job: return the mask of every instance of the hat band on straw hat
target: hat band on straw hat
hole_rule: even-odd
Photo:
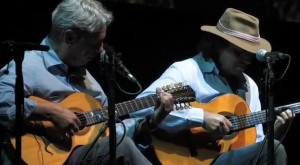
[[[240,32],[235,30],[229,29],[223,26],[220,20],[219,19],[217,26],[218,29],[222,32],[226,34],[240,38],[254,43],[260,43],[260,37],[258,36],[259,37],[254,36],[244,33]]]

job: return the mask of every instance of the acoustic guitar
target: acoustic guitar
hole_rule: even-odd
[[[219,140],[214,140],[204,128],[200,127],[192,128],[186,132],[168,135],[162,135],[161,133],[157,133],[153,138],[153,143],[157,156],[163,165],[206,165],[211,164],[216,157],[221,153],[239,148],[240,147],[254,144],[256,140],[256,130],[255,125],[267,122],[266,121],[266,109],[258,112],[251,113],[248,104],[243,99],[236,95],[232,94],[225,94],[220,96],[219,96],[207,103],[191,102],[192,106],[204,109],[207,111],[224,115],[228,118],[233,125],[230,131],[230,133]],[[275,113],[280,113],[288,108],[292,110],[295,114],[299,113],[300,105],[299,103],[295,103],[278,107],[275,108]],[[192,152],[194,156],[190,156]]]
[[[87,94],[83,93],[75,93],[70,95],[60,102],[59,104],[75,113],[81,121],[81,130],[71,137],[65,132],[58,129],[49,121],[40,121],[30,122],[26,128],[27,132],[22,136],[21,147],[22,158],[28,165],[62,165],[69,156],[70,152],[78,145],[84,145],[92,142],[98,133],[100,129],[104,126],[104,122],[108,120],[108,113],[106,107],[102,107],[99,102]],[[154,94],[149,96],[143,97],[133,100],[123,102],[115,105],[116,117],[120,117],[132,112],[152,106],[154,106],[157,102],[158,96]],[[188,86],[184,86],[180,83],[171,85],[169,85],[162,87],[163,90],[172,94],[175,104],[186,105],[195,100],[195,92]],[[31,96],[30,99],[34,100],[40,103],[49,102],[38,97]],[[15,138],[11,137],[11,142],[15,145]],[[183,106],[185,109],[187,106]]]

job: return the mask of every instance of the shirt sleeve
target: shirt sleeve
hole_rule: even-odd
[[[1,124],[5,126],[8,129],[13,129],[16,116],[16,109],[15,100],[16,94],[15,90],[16,78],[16,66],[14,62],[15,61],[11,61],[8,66],[9,67],[5,66],[0,70],[2,71],[8,68],[8,74],[5,74],[0,77],[0,116]],[[27,98],[28,97],[23,97],[24,99],[24,118],[27,118],[32,113],[35,106],[36,106],[36,102]],[[30,96],[29,95],[29,86],[34,86],[34,80],[30,80],[32,81],[26,81],[26,84],[24,84],[24,95]],[[23,78],[27,73],[32,74],[34,74],[28,72],[23,72]]]
[[[155,93],[157,87],[162,87],[171,84],[179,83],[183,83],[183,85],[192,85],[189,83],[194,81],[195,77],[193,73],[185,74],[190,69],[192,73],[195,67],[189,63],[183,62],[185,63],[179,63],[177,62],[172,65],[155,81],[146,89],[139,95],[136,97],[142,97],[150,95]],[[201,126],[203,122],[203,110],[199,108],[189,108],[191,109],[186,109],[174,111],[169,114],[162,122],[158,127],[170,132],[175,132],[180,130],[197,126]],[[150,107],[130,114],[130,117],[144,117],[154,112],[154,107]],[[180,69],[185,67],[185,70]]]

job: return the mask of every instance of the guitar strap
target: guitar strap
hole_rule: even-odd
[[[197,147],[195,146],[198,146],[194,144],[196,144],[193,137],[193,133],[189,130],[186,130],[182,132],[187,136],[183,136],[187,139],[185,139],[187,143],[187,146],[189,150],[190,154],[190,156],[194,157],[198,155],[197,151]]]

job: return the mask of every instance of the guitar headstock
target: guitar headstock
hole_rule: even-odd
[[[195,101],[195,99],[196,101],[195,96],[196,98],[194,90],[188,85],[183,85],[183,83],[179,82],[180,83],[170,84],[162,87],[162,88],[164,91],[172,94],[174,101],[175,106],[176,104],[176,109],[185,109],[190,107],[190,104],[188,103]]]

